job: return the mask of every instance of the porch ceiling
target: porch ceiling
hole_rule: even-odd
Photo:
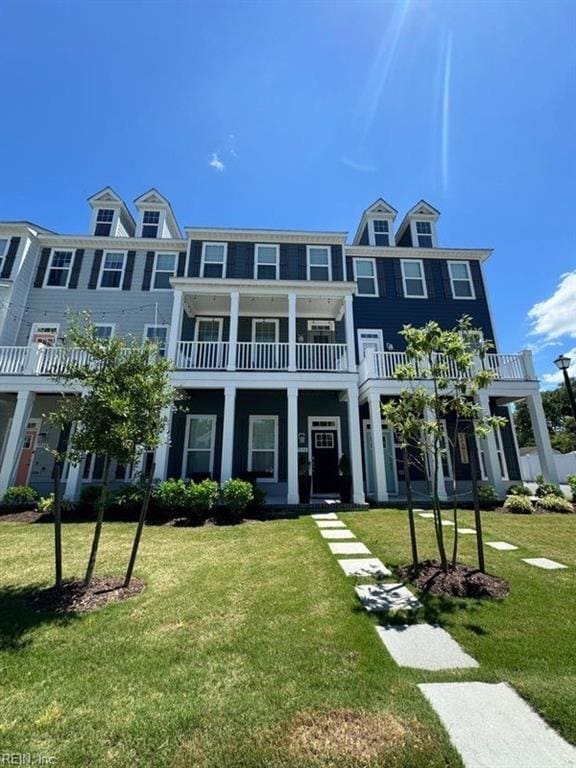
[[[289,312],[288,296],[275,294],[267,295],[253,295],[241,294],[239,300],[239,316],[282,317],[287,317]],[[301,317],[336,319],[341,319],[344,311],[344,298],[340,296],[309,296],[298,296],[296,300],[296,316]],[[218,293],[186,293],[184,299],[184,305],[188,316],[203,315],[226,316],[230,314],[230,295]]]

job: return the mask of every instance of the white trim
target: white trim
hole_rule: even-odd
[[[113,290],[115,291],[122,290],[127,261],[127,251],[120,250],[108,249],[103,252],[98,279],[97,286],[97,290]],[[122,255],[123,259],[120,281],[118,286],[102,286],[102,282],[103,274],[105,270],[106,256],[111,254],[118,255]],[[106,271],[117,272],[120,270],[113,270],[106,269]]]
[[[267,419],[268,420],[273,420],[274,424],[274,470],[273,477],[266,477],[258,478],[258,482],[278,482],[278,463],[279,457],[278,444],[279,442],[278,415],[254,414],[249,414],[248,463],[247,461],[248,472],[253,472],[252,465],[252,458],[253,450],[264,452],[270,451],[270,449],[253,449],[253,423],[257,420]]]
[[[208,262],[208,264],[222,264],[222,274],[220,278],[208,278],[211,279],[221,279],[226,278],[227,266],[227,256],[228,242],[212,242],[208,241],[202,243],[202,248],[200,268],[200,278],[205,278],[204,272],[206,263],[206,250],[207,246],[222,246],[224,250],[223,261],[221,262]]]
[[[194,341],[198,341],[198,333],[199,323],[204,321],[209,322],[214,322],[218,324],[219,331],[218,334],[219,338],[218,338],[217,342],[221,342],[223,333],[223,318],[221,317],[196,316],[194,319]]]
[[[424,263],[422,259],[409,259],[400,259],[402,277],[404,298],[417,299],[427,299],[428,295],[426,279],[424,268]],[[407,292],[406,280],[415,280],[419,278],[406,277],[404,267],[405,263],[417,263],[420,265],[422,285],[424,291],[423,295],[412,295]]]
[[[166,334],[163,347],[159,345],[159,351],[163,353],[163,357],[167,355],[167,351],[169,340],[169,332],[170,326],[167,324],[154,323],[150,324],[144,324],[143,341],[144,345],[148,340],[153,341],[158,337],[150,337],[147,335],[148,329],[153,328],[162,328],[166,329]]]
[[[182,464],[181,477],[187,480],[188,476],[187,472],[188,458],[189,452],[207,452],[207,449],[189,449],[190,424],[192,419],[210,419],[212,424],[211,429],[211,441],[209,467],[208,474],[213,475],[216,438],[217,414],[186,414],[185,437],[183,447]]]
[[[448,259],[484,262],[491,256],[493,249],[481,249],[447,248],[442,247],[434,248],[424,248],[401,246],[388,247],[382,246],[356,245],[346,245],[345,250],[348,257],[358,256],[363,257],[386,258],[406,258],[408,253],[412,257],[446,261]]]
[[[158,272],[165,274],[169,274],[167,270],[158,270],[158,256],[174,256],[174,269],[170,277],[176,277],[178,268],[178,260],[179,256],[178,252],[172,251],[156,251],[154,257],[153,267],[150,286],[150,291],[172,291],[171,284],[166,288],[159,288],[155,287],[155,279]]]
[[[474,285],[469,262],[460,260],[459,261],[453,260],[447,260],[447,266],[451,288],[452,298],[456,300],[475,300],[476,298]],[[454,281],[464,282],[464,278],[455,278],[452,276],[451,265],[464,265],[466,268],[471,294],[470,296],[456,296],[454,290]]]
[[[113,237],[117,231],[119,219],[120,219],[120,209],[117,204],[106,204],[103,200],[102,203],[93,208],[91,226],[91,231],[94,237],[100,238],[103,237]],[[111,222],[98,222],[98,216],[99,212],[105,210],[111,210],[113,214]],[[108,235],[96,235],[95,231],[98,224],[107,224],[110,223],[110,231]]]
[[[372,423],[370,418],[364,418],[362,421],[362,431],[364,454],[364,471],[366,490],[367,495],[377,496],[376,481],[376,471],[373,460],[374,454],[369,451],[368,440],[368,433],[370,433],[370,439],[373,440],[372,427]],[[392,445],[392,468],[394,475],[392,488],[388,488],[388,475],[385,476],[388,495],[397,495],[399,491],[398,468],[396,457],[396,441],[394,432],[382,418],[381,423],[381,430],[384,438],[384,432],[391,437]],[[373,472],[371,485],[368,482],[368,457],[372,454],[372,468]],[[386,474],[386,466],[384,466],[384,471]],[[383,500],[376,498],[377,502]],[[383,442],[383,452],[384,450],[384,440]]]
[[[73,266],[74,264],[74,256],[75,252],[74,249],[68,248],[53,248],[52,247],[43,283],[43,288],[52,289],[67,289],[69,284]],[[56,253],[63,253],[70,254],[71,258],[69,268],[68,266],[66,281],[64,285],[49,285],[48,282],[51,270],[56,269],[62,271],[63,268],[53,267],[53,260]]]
[[[115,334],[116,324],[114,323],[103,323],[99,322],[97,323],[93,323],[94,327],[98,328],[101,327],[107,327],[111,328],[111,332],[109,337],[107,338],[113,338]]]
[[[308,416],[308,459],[310,476],[313,477],[312,430],[333,429],[337,430],[337,443],[338,451],[337,462],[339,463],[342,454],[341,421],[340,416]],[[314,421],[321,422],[327,422],[328,424],[314,426]],[[312,486],[312,494],[314,490]]]
[[[509,473],[503,441],[500,426],[495,426],[494,433],[496,446],[496,450],[499,463],[499,467],[501,475],[501,479],[505,481],[509,481]]]
[[[367,220],[368,234],[368,241],[370,246],[384,248],[395,247],[395,240],[393,228],[394,217],[384,214],[380,215],[374,214]],[[388,222],[388,233],[376,233],[374,225],[376,221]],[[376,234],[388,234],[388,245],[382,245],[380,244],[376,245]]]
[[[362,334],[370,334],[378,337],[380,348],[378,351],[384,352],[383,330],[378,328],[358,328],[357,331],[358,353],[359,360],[361,361],[365,356],[363,352]]]
[[[411,224],[410,222],[411,229],[412,243],[414,247],[427,249],[430,248],[434,248],[437,246],[436,229],[436,219],[430,216],[424,214],[420,214],[411,219]],[[419,234],[417,231],[417,223],[425,223],[430,225],[430,233],[422,233],[422,236],[429,236],[431,239],[431,246],[420,246],[419,241]]]
[[[144,201],[139,207],[139,219],[136,234],[137,237],[143,237],[142,233],[144,226],[157,226],[156,238],[151,238],[149,235],[145,238],[158,240],[164,239],[163,234],[166,216],[166,209],[158,204],[151,203],[149,208]],[[144,213],[159,213],[158,223],[156,224],[144,223]]]
[[[54,344],[57,342],[60,330],[60,323],[43,322],[41,323],[33,323],[31,327],[30,334],[28,340],[28,346],[34,343],[32,340],[34,335],[38,332],[38,329],[43,327],[56,329]]]
[[[379,292],[376,259],[369,257],[353,257],[352,261],[353,265],[353,272],[354,280],[357,285],[357,296],[375,298],[379,298]],[[374,287],[375,291],[374,293],[360,293],[358,284],[357,265],[360,261],[372,263]],[[369,278],[363,277],[360,279],[371,279]]]
[[[328,270],[328,281],[317,281],[320,282],[331,282],[332,278],[331,247],[328,245],[306,245],[306,268],[307,280],[311,281],[310,272],[311,267],[310,260],[310,253],[311,249],[319,250],[323,250],[327,252],[328,256],[327,266]],[[323,268],[325,265],[312,265],[316,268]]]
[[[221,241],[251,242],[251,243],[269,240],[280,243],[300,243],[305,242],[323,245],[346,244],[348,232],[338,231],[314,231],[236,228],[210,228],[185,226],[184,231],[191,240]]]
[[[10,247],[10,243],[12,239],[10,235],[7,234],[6,236],[2,235],[1,237],[0,235],[0,240],[6,240],[6,245],[3,253],[0,253],[0,266],[1,268],[1,263],[4,258],[7,254]]]
[[[307,331],[320,331],[335,332],[335,321],[332,319],[309,319],[307,322]],[[321,326],[323,325],[328,327],[313,327],[316,326]]]
[[[251,339],[253,343],[275,343],[275,344],[279,342],[279,318],[252,318],[252,325]],[[255,336],[256,334],[256,325],[263,322],[268,323],[273,323],[275,327],[275,337],[274,342],[256,342]]]
[[[254,279],[258,279],[258,265],[258,252],[259,248],[275,248],[276,258],[274,266],[275,268],[275,280],[279,279],[280,275],[280,247],[278,244],[266,243],[256,243],[254,247],[254,269],[253,273]],[[264,264],[261,266],[273,266],[270,264]],[[268,280],[273,278],[263,278]]]

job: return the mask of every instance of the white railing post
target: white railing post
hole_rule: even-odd
[[[369,397],[369,408],[372,443],[372,448],[375,482],[375,497],[376,501],[386,501],[388,497],[383,439],[381,406],[379,393],[371,391]]]
[[[181,334],[183,314],[183,290],[174,290],[172,311],[170,328],[166,352],[167,359],[176,364],[176,355],[178,348],[178,344]]]
[[[155,478],[164,481],[167,477],[168,467],[171,436],[172,418],[173,411],[172,404],[163,409],[162,414],[165,420],[165,425],[162,434],[160,442],[155,452]]]
[[[234,291],[230,293],[230,314],[229,337],[229,352],[227,370],[232,371],[236,371],[236,361],[238,337],[239,302],[239,292]]]
[[[233,468],[234,440],[235,405],[236,391],[236,387],[225,387],[224,394],[224,403],[223,422],[222,445],[221,466],[220,481],[224,482],[232,478]]]
[[[521,351],[520,356],[521,364],[523,368],[523,372],[525,379],[532,381],[537,380],[537,376],[534,365],[533,360],[532,352],[527,349]]]
[[[366,367],[367,378],[376,378],[376,367],[375,350],[369,347],[366,351],[364,359]]]
[[[358,391],[357,384],[347,386],[348,414],[348,422],[350,461],[352,475],[353,497],[354,504],[363,504],[365,501],[362,464],[360,424],[359,413]]]
[[[44,348],[39,342],[30,345],[30,346],[24,370],[25,373],[33,375],[41,372],[41,360]]]
[[[288,295],[288,371],[297,371],[296,358],[296,305],[297,301],[295,292]]]
[[[356,372],[356,358],[354,332],[353,305],[353,299],[352,294],[346,294],[345,299],[345,331],[347,348],[348,366],[348,372]]]

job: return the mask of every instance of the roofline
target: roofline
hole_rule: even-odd
[[[38,239],[48,247],[74,247],[99,248],[111,250],[152,250],[156,251],[163,250],[186,250],[188,245],[187,239],[179,238],[149,238],[125,237],[96,236],[83,234],[69,235],[62,235],[54,233],[38,234]]]
[[[438,210],[424,199],[420,199],[416,204],[409,209],[402,220],[398,229],[395,235],[396,240],[400,239],[408,225],[411,218],[414,214],[413,213],[414,209],[423,203],[434,211],[438,218],[441,214]]]
[[[120,205],[128,215],[135,228],[136,226],[136,222],[131,212],[123,198],[109,185],[106,186],[89,196],[87,200],[93,208],[92,200],[106,190],[110,190],[115,196],[118,200]]]
[[[411,258],[447,260],[472,260],[482,262],[486,261],[493,253],[493,249],[483,249],[449,248],[441,247],[427,248],[392,246],[387,247],[361,246],[352,244],[345,247],[345,255],[350,256],[384,258]]]
[[[235,228],[192,227],[187,225],[184,229],[187,236],[196,239],[206,239],[213,238],[219,240],[224,240],[229,237],[245,241],[257,241],[264,239],[269,241],[273,239],[285,242],[292,242],[306,240],[310,242],[335,243],[345,245],[348,238],[348,231],[328,231],[320,230],[314,231],[302,230]]]
[[[32,229],[38,232],[55,235],[59,234],[54,231],[36,224],[36,223],[25,220],[17,221],[12,221],[0,220],[0,227],[8,227],[26,229]]]

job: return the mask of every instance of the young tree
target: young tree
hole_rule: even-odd
[[[72,463],[79,463],[88,452],[104,457],[102,488],[98,503],[96,523],[85,578],[86,587],[91,583],[96,562],[110,481],[111,461],[127,466],[134,463],[145,451],[158,447],[165,424],[164,409],[174,400],[174,392],[169,382],[170,363],[158,354],[158,348],[152,341],[142,345],[138,340],[117,336],[107,340],[98,339],[88,315],[72,320],[65,345],[85,353],[71,356],[70,361],[55,378],[78,389],[77,396],[63,398],[59,408],[52,416],[52,421],[63,428],[72,422],[76,426],[70,438],[67,456]],[[140,523],[135,540],[136,552],[141,534]],[[136,556],[133,552],[132,565]]]

